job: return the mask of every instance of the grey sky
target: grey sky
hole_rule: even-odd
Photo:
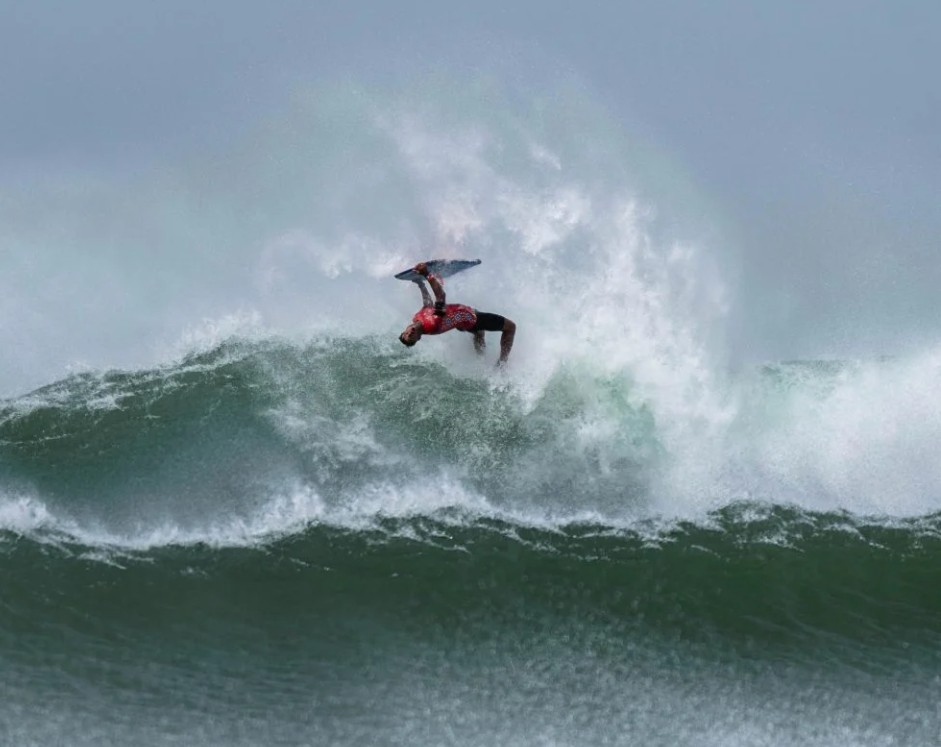
[[[941,66],[941,4],[926,1],[712,2],[275,2],[8,2],[0,4],[0,186],[13,187],[66,170],[103,174],[184,157],[250,128],[299,87],[334,80],[381,81],[442,66],[468,73],[496,68],[520,81],[576,76],[626,128],[657,144],[681,164],[701,191],[721,209],[723,222],[742,259],[738,343],[752,357],[896,352],[894,347],[934,340],[941,331],[941,258],[936,245],[941,225],[941,90],[936,79]]]

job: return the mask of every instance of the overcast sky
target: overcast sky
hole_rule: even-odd
[[[351,79],[375,84],[443,66],[471,75],[494,66],[519,80],[572,76],[609,110],[611,116],[670,155],[720,211],[723,224],[742,257],[740,316],[744,343],[761,355],[793,356],[892,353],[897,346],[933,342],[941,333],[941,259],[937,247],[941,223],[941,43],[941,2],[895,0],[748,2],[742,0],[582,2],[300,2],[20,2],[0,3],[0,186],[17,189],[66,171],[107,174],[182,158],[252,127],[301,87]]]

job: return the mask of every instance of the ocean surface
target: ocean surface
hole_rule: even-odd
[[[427,340],[424,358],[386,338],[321,336],[301,342],[274,337],[228,339],[152,368],[80,372],[0,404],[0,743],[14,745],[933,745],[941,734],[941,468],[936,457],[938,359],[780,363],[742,372],[716,429],[667,427],[675,412],[640,394],[636,379],[562,364],[537,385],[472,363],[450,367]]]

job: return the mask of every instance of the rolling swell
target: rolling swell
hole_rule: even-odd
[[[901,652],[917,645],[936,664],[941,599],[935,590],[937,558],[941,550],[941,515],[889,526],[858,522],[845,515],[808,515],[792,509],[766,509],[741,503],[712,513],[708,523],[627,529],[585,524],[548,529],[446,511],[427,517],[377,518],[358,529],[313,524],[300,532],[247,547],[168,546],[139,550],[84,545],[64,536],[41,535],[28,538],[7,531],[0,535],[0,553],[6,609],[13,617],[66,628],[81,618],[130,630],[148,625],[162,607],[208,626],[227,626],[242,618],[262,630],[304,617],[311,626],[334,617],[362,616],[382,625],[434,628],[445,620],[456,626],[495,615],[522,633],[536,622],[591,620],[623,634],[639,630],[705,644],[762,645],[813,655],[816,647],[839,639],[852,646]]]

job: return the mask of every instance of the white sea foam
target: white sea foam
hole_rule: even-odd
[[[783,393],[765,392],[760,395],[777,403],[750,401],[749,406],[762,409],[765,419],[745,442],[746,434],[734,433],[739,442],[739,458],[746,459],[754,480],[766,490],[779,491],[802,505],[819,510],[845,509],[864,514],[917,515],[941,510],[941,462],[937,457],[937,444],[941,443],[941,405],[936,395],[941,385],[941,349],[893,360],[855,364],[830,377],[817,376],[817,380],[800,384]],[[826,388],[821,392],[821,378]]]
[[[41,501],[26,495],[13,495],[0,498],[0,528],[10,531],[24,534],[56,527],[56,521],[45,505]]]

